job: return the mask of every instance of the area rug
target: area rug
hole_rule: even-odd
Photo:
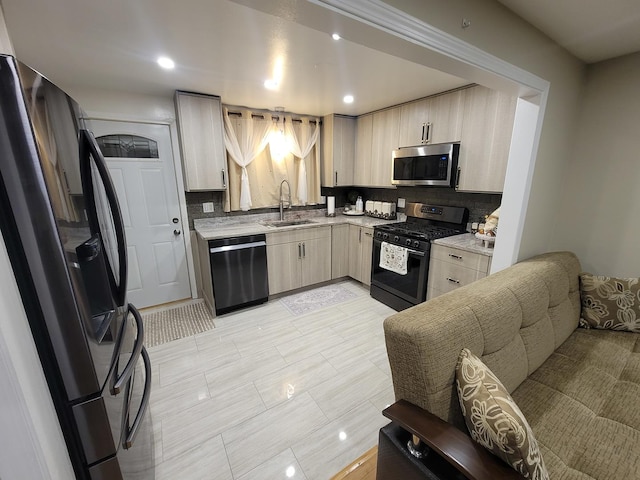
[[[339,285],[329,285],[323,287],[284,297],[279,300],[293,315],[302,315],[355,298],[357,295],[353,292]]]
[[[213,318],[205,305],[203,301],[182,306],[170,308],[158,311],[142,314],[143,323],[145,328],[145,346],[152,347],[209,330],[215,327]]]

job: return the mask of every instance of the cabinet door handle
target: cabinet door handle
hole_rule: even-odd
[[[459,260],[462,260],[462,256],[457,255],[453,254],[449,254],[449,257]]]
[[[431,129],[432,125],[430,121],[425,124],[426,128],[426,132],[425,143],[429,143],[431,140]]]
[[[459,184],[461,173],[461,167],[458,167],[457,169],[455,185],[455,189],[457,189],[459,188]]]
[[[306,256],[306,252],[305,243],[302,243],[302,257],[305,258]]]
[[[460,284],[460,281],[452,278],[447,277],[447,280],[452,283],[459,284]]]
[[[338,173],[339,172],[335,171],[335,181],[334,186],[338,186]]]
[[[227,186],[226,183],[226,178],[225,171],[224,169],[221,171],[222,175],[222,183],[224,189],[225,187],[225,190]]]
[[[425,143],[425,137],[426,123],[423,123],[422,125],[422,129],[421,142],[424,143]]]
[[[301,245],[299,242],[298,247],[298,258],[300,259],[302,258],[302,254]]]
[[[361,243],[362,239],[362,229],[359,229],[359,243]]]

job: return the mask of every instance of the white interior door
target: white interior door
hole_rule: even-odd
[[[190,297],[190,291],[183,226],[181,220],[169,127],[165,125],[99,120],[91,120],[90,125],[106,160],[118,197],[125,227],[128,257],[128,301],[141,308],[183,299]]]

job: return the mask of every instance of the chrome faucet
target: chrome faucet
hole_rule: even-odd
[[[280,221],[284,220],[284,210],[283,212],[284,205],[284,201],[282,188],[284,183],[286,183],[288,188],[288,193],[287,208],[291,208],[291,188],[289,182],[285,179],[281,182],[280,187],[279,207],[280,213]]]

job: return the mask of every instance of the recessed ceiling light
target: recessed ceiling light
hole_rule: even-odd
[[[355,98],[351,95],[347,95],[343,97],[343,102],[348,104],[353,103],[354,99]]]
[[[277,80],[271,79],[267,79],[264,83],[264,87],[270,90],[275,90],[278,88],[279,84]]]
[[[167,57],[159,57],[157,61],[160,67],[164,68],[165,69],[173,69],[175,66],[175,62],[171,59]]]
[[[340,40],[341,38],[341,36],[337,33],[333,33],[332,36],[333,39],[336,40]]]

